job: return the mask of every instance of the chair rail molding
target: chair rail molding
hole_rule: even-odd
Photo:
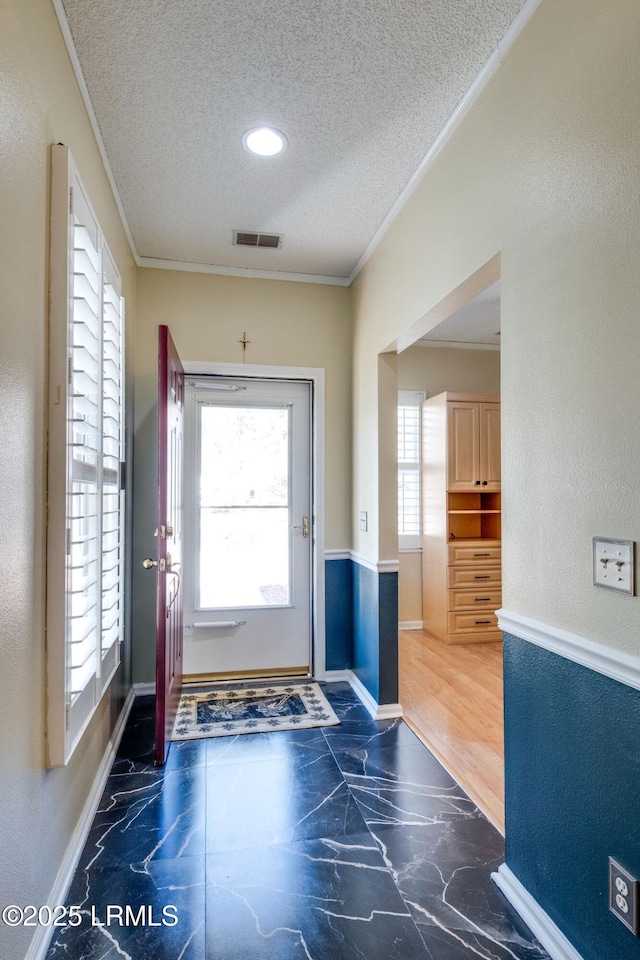
[[[631,655],[563,629],[501,608],[497,613],[499,628],[504,632],[537,645],[610,678],[640,691],[640,658]]]

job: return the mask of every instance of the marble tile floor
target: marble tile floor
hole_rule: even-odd
[[[548,956],[489,879],[503,859],[503,839],[402,720],[374,722],[345,682],[322,687],[341,721],[341,726],[172,743],[165,768],[153,768],[153,698],[139,698],[134,706],[66,902],[80,908],[81,923],[56,930],[46,960],[117,960],[435,960],[543,960]]]

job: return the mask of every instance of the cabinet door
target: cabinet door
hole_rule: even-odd
[[[500,415],[500,404],[495,402],[480,402],[479,408],[480,458],[481,491],[495,491],[500,490],[501,482],[501,438]]]
[[[449,401],[448,406],[448,489],[452,491],[461,490],[481,490],[481,478],[479,456],[479,417],[478,402]]]

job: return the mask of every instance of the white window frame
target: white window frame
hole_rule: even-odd
[[[398,547],[400,551],[421,549],[421,469],[420,452],[421,420],[421,404],[426,398],[426,393],[421,391],[399,390],[397,399],[398,413],[397,421],[398,427]],[[414,474],[418,497],[416,508],[417,529],[408,533],[404,532],[403,517],[403,495],[404,479],[407,473]],[[417,409],[416,459],[401,458],[400,452],[403,446],[402,439],[402,423],[401,410],[408,407]]]
[[[118,667],[123,636],[124,538],[124,304],[119,273],[104,241],[98,222],[68,148],[60,144],[52,146],[51,186],[49,344],[49,410],[47,504],[47,761],[50,767],[67,765]],[[88,312],[78,284],[83,283],[91,304]],[[81,659],[72,651],[81,649]]]

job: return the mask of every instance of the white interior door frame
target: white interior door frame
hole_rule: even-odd
[[[314,534],[312,560],[313,579],[312,618],[312,637],[313,671],[316,679],[325,680],[326,670],[325,604],[325,374],[324,368],[280,366],[249,364],[204,362],[199,361],[182,361],[186,375],[196,375],[309,381],[312,385],[311,409],[312,423],[312,505],[314,520]]]

